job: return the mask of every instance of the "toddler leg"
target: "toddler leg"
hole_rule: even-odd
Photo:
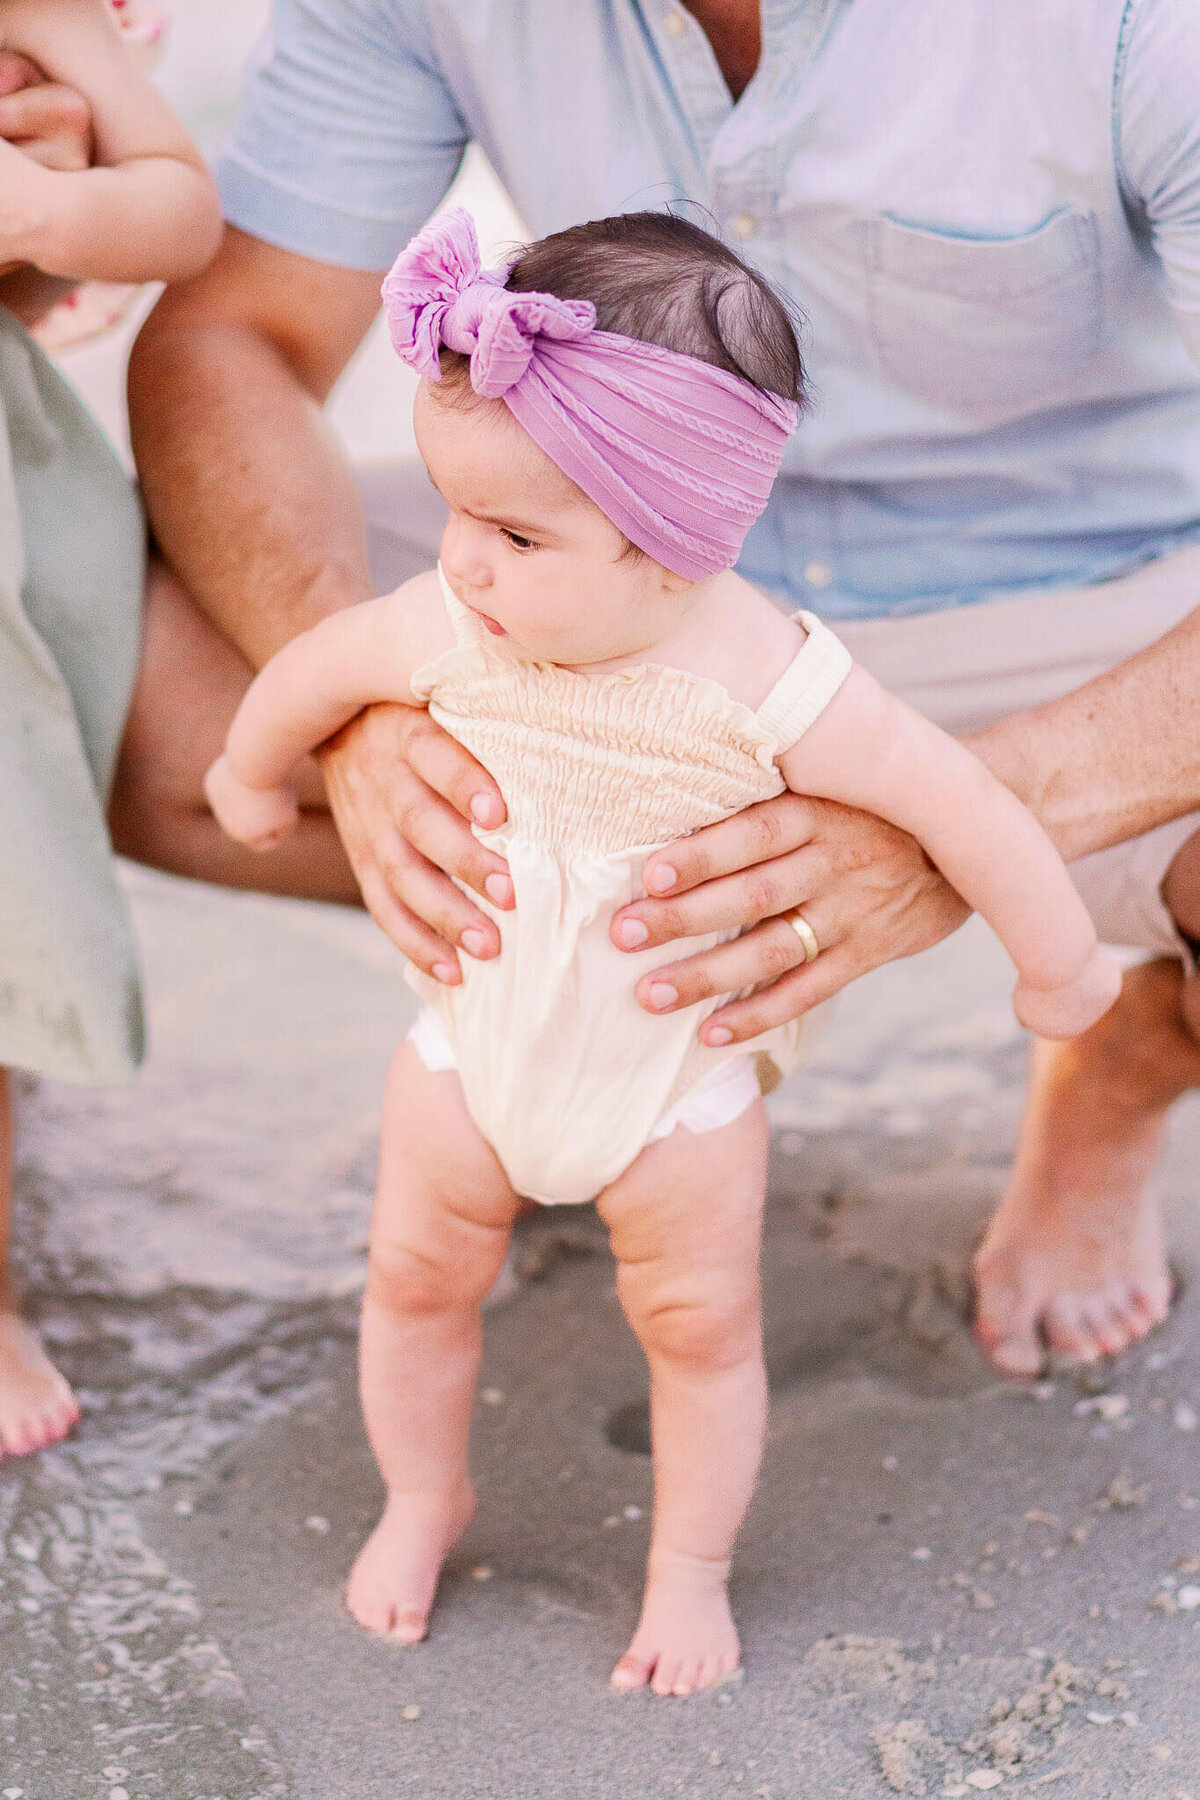
[[[518,1203],[506,1175],[468,1115],[457,1073],[427,1071],[411,1045],[404,1043],[393,1061],[385,1097],[378,1191],[372,1226],[360,1348],[361,1391],[367,1429],[389,1495],[382,1518],[354,1564],[346,1593],[347,1608],[366,1629],[413,1644],[423,1637],[442,1561],[469,1522],[475,1505],[467,1467],[469,1422],[481,1353],[480,1303],[501,1269]]]
[[[755,1485],[765,1428],[766,1382],[761,1343],[759,1261],[768,1136],[765,1109],[757,1103],[729,1125],[698,1136],[678,1127],[668,1138],[650,1145],[598,1201],[618,1262],[618,1293],[650,1364],[655,1506],[645,1594],[638,1630],[611,1677],[618,1688],[649,1686],[658,1694],[685,1695],[709,1686],[739,1665],[739,1645],[726,1594],[730,1553]]]
[[[63,1438],[79,1418],[80,1408],[65,1379],[54,1369],[30,1327],[21,1319],[8,1265],[12,1186],[12,1139],[8,1073],[0,1068],[0,1459],[38,1450]]]

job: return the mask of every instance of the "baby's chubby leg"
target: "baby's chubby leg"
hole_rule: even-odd
[[[755,1485],[765,1429],[767,1392],[761,1340],[759,1261],[768,1139],[765,1109],[757,1102],[730,1124],[697,1136],[682,1127],[645,1149],[626,1173],[599,1198],[598,1206],[610,1229],[622,1305],[650,1361],[655,1508],[645,1594],[638,1631],[613,1672],[613,1685],[628,1689],[649,1685],[658,1694],[686,1695],[711,1685],[739,1665],[739,1644],[725,1591],[731,1551]]]
[[[355,1562],[346,1591],[347,1608],[366,1629],[412,1644],[423,1638],[443,1558],[469,1523],[475,1505],[467,1467],[469,1425],[481,1354],[480,1305],[502,1266],[518,1201],[497,1159],[468,1115],[457,1073],[427,1071],[411,1044],[403,1043],[394,1059],[386,1089],[377,1197],[372,1226],[360,1345],[361,1391],[366,1424],[388,1495],[383,1516]]]

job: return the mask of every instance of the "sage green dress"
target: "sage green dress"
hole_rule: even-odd
[[[97,423],[12,315],[0,306],[0,1067],[18,1067],[72,1082],[108,1082],[132,1074],[145,1049],[142,1000],[131,920],[116,874],[105,822],[105,804],[137,665],[145,566],[145,532],[135,492]]]

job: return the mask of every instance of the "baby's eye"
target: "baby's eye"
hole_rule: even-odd
[[[506,528],[501,528],[501,533],[516,550],[523,552],[529,551],[537,547],[536,543],[531,539]]]

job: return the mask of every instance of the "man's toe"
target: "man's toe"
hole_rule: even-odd
[[[1044,1326],[1047,1341],[1051,1349],[1060,1355],[1075,1362],[1087,1364],[1097,1361],[1103,1352],[1084,1314],[1078,1297],[1074,1295],[1063,1295],[1055,1298],[1045,1309]]]

